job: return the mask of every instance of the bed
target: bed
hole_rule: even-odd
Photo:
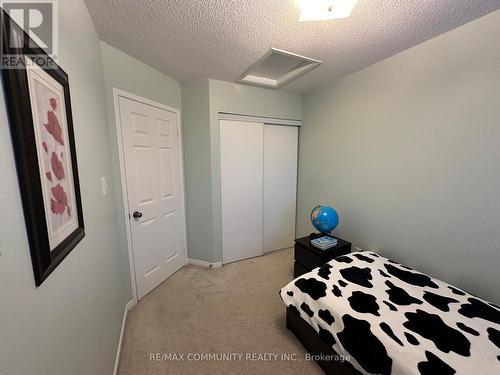
[[[280,296],[287,309],[287,326],[300,340],[312,356],[328,374],[500,374],[500,307],[457,288],[374,253],[365,251],[353,253],[339,257],[295,279],[280,290]]]

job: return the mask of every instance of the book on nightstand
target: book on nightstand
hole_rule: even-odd
[[[326,250],[331,248],[337,245],[338,242],[337,239],[328,236],[324,236],[311,240],[311,245],[321,250]]]

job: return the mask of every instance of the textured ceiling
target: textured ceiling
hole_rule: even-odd
[[[347,19],[313,22],[298,22],[299,11],[296,0],[95,0],[85,0],[98,32],[102,40],[180,81],[190,81],[205,78],[234,81],[253,63],[271,47],[285,50],[324,61],[321,66],[285,86],[286,90],[305,92],[318,88],[326,82],[346,75],[412,46],[500,8],[500,0],[359,0],[351,16]]]

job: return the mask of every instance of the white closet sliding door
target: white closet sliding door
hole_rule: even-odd
[[[263,254],[263,133],[264,124],[251,122],[220,120],[221,173],[222,215],[223,241],[223,264]]]
[[[294,243],[295,231],[297,176],[298,130],[296,126],[264,125],[264,162],[263,207],[263,252],[292,247]]]
[[[257,122],[226,120],[220,120],[222,228],[223,264],[260,255],[265,252],[293,246],[295,232],[297,168],[298,127],[266,124]]]

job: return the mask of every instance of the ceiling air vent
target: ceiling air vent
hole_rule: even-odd
[[[243,74],[237,81],[243,83],[274,88],[277,88],[297,78],[301,75],[315,68],[321,64],[321,61],[302,56],[273,48],[271,48],[268,52],[248,69]]]

